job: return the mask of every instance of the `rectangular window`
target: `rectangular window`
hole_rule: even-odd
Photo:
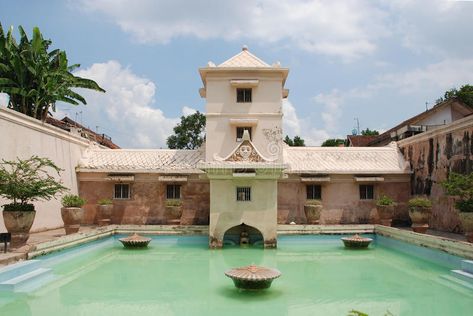
[[[167,185],[166,196],[167,199],[180,199],[181,197],[181,192],[180,194],[181,189],[181,185]]]
[[[249,135],[251,141],[252,129],[251,127],[237,127],[236,130],[236,140],[237,142],[241,142],[243,137],[244,130],[248,130]]]
[[[361,185],[359,186],[360,194],[360,199],[363,200],[370,200],[374,199],[374,186],[372,185]]]
[[[251,201],[251,187],[237,187],[236,190],[236,195],[237,201]]]
[[[114,199],[129,199],[130,197],[130,186],[129,184],[125,184],[119,183],[114,185]]]
[[[236,89],[237,93],[237,103],[248,103],[252,102],[252,89],[250,88],[238,88]]]
[[[310,200],[315,200],[313,199],[320,200],[321,198],[321,186],[319,185],[307,185],[306,187],[307,199]]]

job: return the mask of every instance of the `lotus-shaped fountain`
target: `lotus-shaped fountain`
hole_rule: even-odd
[[[254,265],[244,267],[236,268],[226,271],[225,274],[228,277],[232,279],[236,287],[240,289],[251,290],[261,290],[266,289],[270,287],[273,280],[281,276],[281,272],[275,269],[263,267],[259,267]]]
[[[362,237],[357,234],[354,235],[350,237],[345,237],[341,238],[346,248],[367,248],[372,241],[374,239]]]
[[[147,247],[151,240],[151,238],[144,237],[134,233],[134,234],[128,237],[124,238],[120,238],[119,240],[123,245],[126,248],[142,248]]]

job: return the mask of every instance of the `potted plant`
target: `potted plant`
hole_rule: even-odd
[[[182,213],[182,201],[178,199],[167,199],[165,203],[166,217],[169,225],[170,224],[180,224]]]
[[[36,212],[34,206],[31,202],[42,200],[50,200],[58,193],[66,189],[61,183],[47,172],[51,170],[59,176],[61,169],[55,165],[52,161],[46,158],[41,158],[37,156],[32,156],[31,158],[24,160],[19,159],[11,161],[4,161],[0,165],[0,195],[12,202],[3,206],[3,216],[5,225],[8,232],[11,233],[11,247],[16,248],[25,245],[29,237],[29,232],[34,220]]]
[[[63,207],[61,209],[61,216],[64,223],[64,227],[65,229],[66,235],[77,233],[79,230],[83,215],[83,211],[82,207],[86,202],[86,200],[76,195],[71,194],[67,194],[62,197],[62,203]]]
[[[429,220],[431,215],[432,209],[432,204],[430,200],[424,197],[416,197],[408,200],[409,211],[409,215],[412,222],[412,228],[414,232],[421,233],[425,233],[429,226]]]
[[[376,203],[376,207],[378,215],[380,219],[380,224],[386,226],[391,226],[392,219],[394,214],[394,208],[396,204],[392,198],[386,195],[382,194],[381,194]]]
[[[451,173],[446,181],[442,182],[442,185],[446,191],[447,195],[456,196],[455,207],[459,212],[459,218],[461,222],[463,230],[467,238],[467,242],[473,242],[473,173],[466,175],[455,173]]]
[[[304,212],[306,216],[307,222],[309,224],[319,224],[319,222],[321,214],[323,207],[322,202],[319,200],[307,200],[305,205],[304,206]]]
[[[112,201],[111,199],[103,198],[105,199],[100,199],[98,202],[98,210],[97,214],[98,220],[98,225],[101,226],[105,226],[110,224],[111,222],[112,213],[113,207]]]

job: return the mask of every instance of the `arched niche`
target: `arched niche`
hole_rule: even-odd
[[[239,246],[242,238],[247,236],[248,240],[248,245],[264,247],[264,239],[262,233],[256,228],[242,223],[242,224],[234,226],[230,228],[224,233],[223,242],[223,246],[230,245]]]

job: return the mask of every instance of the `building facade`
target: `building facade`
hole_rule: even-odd
[[[110,150],[90,147],[77,168],[81,195],[88,200],[85,223],[94,223],[96,215],[96,204],[99,199],[112,197],[114,202],[113,224],[209,224],[209,247],[220,248],[226,243],[236,243],[241,234],[250,235],[250,243],[262,243],[266,247],[277,247],[277,224],[306,223],[304,205],[318,199],[323,206],[320,224],[366,223],[376,221],[375,201],[382,194],[389,195],[400,204],[394,217],[400,220],[408,219],[406,205],[410,191],[410,168],[395,143],[382,147],[334,148],[312,147],[289,147],[282,142],[282,102],[289,92],[285,85],[289,70],[276,63],[269,65],[251,53],[244,47],[240,53],[218,65],[211,62],[199,70],[203,85],[199,92],[206,101],[206,143],[198,150]]]

